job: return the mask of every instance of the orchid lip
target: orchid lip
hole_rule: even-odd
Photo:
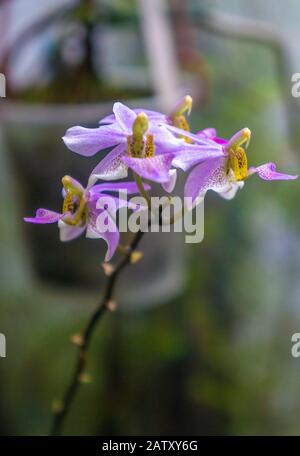
[[[77,181],[69,176],[65,176],[61,179],[64,187],[65,193],[62,210],[64,221],[66,224],[74,226],[84,226],[88,215],[87,203],[87,199],[85,195],[85,191]]]

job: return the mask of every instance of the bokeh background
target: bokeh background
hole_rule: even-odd
[[[60,178],[67,173],[84,181],[100,156],[87,160],[69,152],[60,139],[67,127],[77,124],[96,127],[99,118],[110,112],[113,101],[121,100],[133,107],[140,106],[168,111],[180,95],[189,93],[195,98],[191,126],[196,130],[212,126],[225,138],[246,125],[253,131],[248,160],[254,165],[274,160],[283,171],[297,174],[299,167],[300,140],[299,136],[300,112],[298,101],[291,96],[291,75],[300,71],[299,1],[252,0],[97,0],[67,1],[1,0],[0,5],[0,70],[7,78],[7,98],[0,98],[0,259],[0,331],[7,337],[7,358],[0,358],[0,434],[5,435],[44,435],[49,431],[52,401],[60,398],[69,380],[76,354],[69,337],[83,328],[103,289],[102,260],[105,249],[101,241],[81,240],[60,245],[55,226],[36,227],[23,224],[22,217],[34,213],[36,207],[43,206],[58,210],[60,206]],[[210,192],[205,201],[205,237],[203,243],[186,245],[181,236],[150,235],[141,246],[146,254],[139,266],[128,271],[119,288],[119,311],[106,317],[97,330],[91,349],[89,367],[92,382],[82,386],[66,423],[65,433],[70,435],[193,434],[197,435],[300,434],[300,360],[291,357],[291,336],[300,330],[300,280],[299,181],[266,183],[253,176],[231,203]],[[185,181],[182,175],[178,191]]]

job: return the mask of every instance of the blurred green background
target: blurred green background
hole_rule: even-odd
[[[184,244],[182,237],[153,235],[140,246],[147,253],[139,266],[131,268],[121,286],[119,311],[106,316],[97,330],[91,346],[88,371],[93,380],[81,388],[66,423],[65,433],[72,435],[143,435],[158,434],[181,435],[300,434],[300,360],[291,357],[291,336],[300,330],[300,286],[299,181],[266,183],[253,176],[232,202],[225,201],[213,193],[208,193],[205,203],[205,238],[201,244]],[[94,126],[118,98],[134,107],[166,109],[153,78],[155,71],[143,32],[143,8],[147,8],[147,1],[104,1],[58,2],[52,12],[45,1],[25,20],[30,0],[1,1],[0,17],[4,25],[1,71],[7,76],[7,99],[0,99],[1,176],[0,247],[1,264],[0,281],[0,330],[7,338],[7,357],[0,360],[0,434],[5,435],[44,435],[49,431],[52,401],[60,398],[69,380],[77,351],[69,341],[71,335],[83,328],[103,289],[101,264],[104,248],[101,241],[80,240],[60,245],[55,227],[25,226],[21,217],[32,214],[38,206],[60,209],[60,177],[69,173],[85,181],[98,156],[88,160],[73,155],[62,145],[61,138],[66,128],[77,123]],[[155,1],[171,39],[179,84],[173,103],[181,93],[191,93],[196,101],[190,123],[195,131],[212,126],[225,138],[246,125],[253,132],[248,156],[251,166],[274,160],[281,171],[298,174],[300,143],[298,136],[300,109],[290,93],[292,73],[300,70],[299,32],[300,9],[297,1],[191,1]],[[41,17],[49,18],[37,28]],[[184,181],[183,175],[178,187],[179,193]]]

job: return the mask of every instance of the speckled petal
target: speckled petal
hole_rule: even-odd
[[[48,210],[43,208],[39,208],[36,212],[36,213],[35,217],[28,217],[24,218],[24,221],[27,222],[37,224],[49,224],[57,222],[63,217],[63,214]]]
[[[93,170],[89,178],[88,184],[88,188],[94,185],[96,181],[100,179],[105,180],[114,180],[121,179],[127,177],[128,173],[127,167],[122,160],[123,154],[125,153],[123,145],[119,145],[106,155],[106,156]]]
[[[184,196],[190,200],[187,204],[189,209],[197,202],[204,198],[207,191],[211,189],[220,193],[224,193],[230,190],[231,186],[226,174],[225,163],[225,158],[219,158],[217,159],[207,161],[198,165],[192,170],[187,179],[184,190]]]
[[[122,161],[135,172],[140,176],[146,179],[157,182],[162,183],[166,183],[170,181],[169,171],[172,165],[172,161],[174,158],[174,154],[162,154],[164,155],[159,155],[149,158],[135,158],[125,155],[122,157]]]
[[[277,172],[276,170],[276,166],[274,163],[270,162],[257,167],[252,167],[248,170],[250,175],[256,173],[257,173],[259,177],[263,180],[268,180],[266,181],[275,180],[290,180],[297,179],[299,175],[291,175],[283,173]]]

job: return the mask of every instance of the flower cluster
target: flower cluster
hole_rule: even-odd
[[[238,189],[243,187],[246,179],[256,173],[262,180],[290,180],[298,177],[278,172],[274,163],[266,163],[256,167],[249,167],[246,151],[250,141],[251,133],[248,128],[241,129],[228,140],[218,137],[216,131],[210,128],[191,134],[187,116],[191,113],[192,97],[184,96],[168,116],[154,111],[138,109],[133,110],[119,102],[114,104],[112,114],[101,120],[97,128],[87,128],[76,126],[68,129],[63,139],[66,146],[73,152],[88,157],[109,149],[109,151],[89,175],[87,189],[70,176],[63,177],[63,207],[61,213],[51,211],[44,209],[38,209],[35,217],[24,219],[28,222],[41,224],[58,222],[61,240],[66,241],[76,238],[85,231],[87,237],[104,239],[108,246],[106,261],[111,259],[119,243],[119,234],[116,224],[116,214],[106,209],[112,199],[117,210],[126,205],[136,212],[142,208],[130,204],[114,195],[114,192],[125,191],[132,194],[151,189],[143,180],[159,183],[166,192],[172,192],[175,188],[178,169],[188,173],[183,193],[190,209],[202,200],[208,190],[213,190],[228,200],[234,197]],[[130,169],[134,178],[133,182],[108,182],[127,178]],[[104,212],[108,221],[104,230],[98,220]],[[101,180],[107,182],[97,183]]]

